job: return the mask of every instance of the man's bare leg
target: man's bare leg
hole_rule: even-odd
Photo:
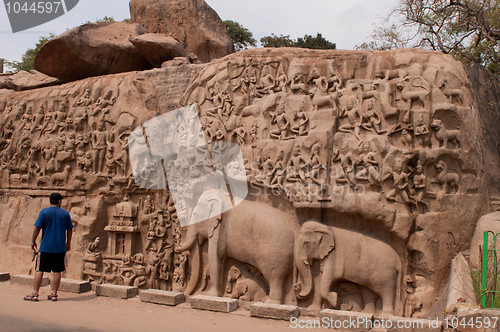
[[[61,273],[58,273],[54,272],[53,275],[52,291],[52,295],[57,296],[57,293],[60,285],[61,279]]]
[[[35,275],[34,282],[33,295],[38,295],[39,293],[39,289],[40,289],[44,274],[44,272],[41,272],[37,271]]]

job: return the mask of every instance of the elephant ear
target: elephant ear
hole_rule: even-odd
[[[209,235],[208,233],[209,239],[213,237],[215,231],[219,225],[221,221],[222,217],[222,202],[220,199],[216,198],[212,198],[208,200],[208,211],[207,211],[209,218],[210,218],[208,222],[209,224]]]
[[[326,230],[321,230],[323,231],[317,231],[321,236],[318,243],[318,255],[320,259],[324,259],[334,248],[335,247],[335,243],[334,238],[331,232]]]

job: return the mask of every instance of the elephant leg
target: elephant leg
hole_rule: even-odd
[[[361,293],[364,307],[363,312],[375,313],[376,309],[376,304],[377,296],[370,290],[365,287],[361,287]]]
[[[329,261],[325,264],[321,278],[320,285],[320,293],[323,299],[327,300],[333,308],[337,308],[338,302],[338,293],[330,291],[331,286],[339,281],[340,277],[335,276],[334,270],[332,266],[332,262]]]
[[[382,314],[387,315],[393,315],[394,313],[394,293],[396,289],[396,288],[395,284],[394,287],[386,287],[386,289],[382,291],[380,295],[382,302]]]
[[[273,277],[275,278],[271,278],[267,279],[269,283],[270,288],[270,292],[269,296],[265,302],[268,303],[278,304],[282,304],[283,296],[283,292],[284,278],[282,277]]]
[[[219,296],[219,290],[221,284],[222,286],[221,279],[221,267],[224,263],[222,257],[219,257],[217,245],[217,241],[212,241],[215,239],[209,239],[208,252],[208,267],[210,274],[210,288],[208,291],[208,295],[213,296]]]

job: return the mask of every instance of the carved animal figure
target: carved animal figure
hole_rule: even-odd
[[[453,98],[455,98],[458,103],[462,105],[463,99],[463,94],[461,89],[453,89],[449,87],[448,79],[444,78],[440,81],[439,86],[440,90],[442,90],[443,94],[447,97],[448,97],[451,104],[453,102]]]
[[[401,98],[406,101],[410,101],[411,105],[415,101],[420,101],[425,109],[427,105],[430,90],[425,83],[425,79],[419,76],[411,77],[407,76],[401,80],[397,84],[397,88],[400,90]],[[414,90],[414,88],[421,88],[418,90]]]
[[[262,301],[266,298],[266,294],[262,286],[257,283],[256,281],[249,278],[244,278],[240,270],[236,267],[232,266],[228,272],[226,286],[226,296],[247,301]]]
[[[439,147],[448,148],[448,141],[451,141],[456,147],[460,148],[460,130],[447,130],[444,125],[442,121],[438,119],[434,119],[430,127],[434,130],[434,134],[439,143]]]
[[[457,173],[449,173],[447,164],[442,160],[436,163],[435,168],[437,172],[435,179],[431,180],[432,184],[433,183],[441,184],[442,190],[445,194],[449,193],[449,189],[451,189],[451,192],[458,192],[458,188],[459,176]]]
[[[71,166],[67,165],[64,169],[63,172],[58,173],[54,173],[51,177],[51,184],[54,185],[63,185],[67,183],[71,169]]]
[[[334,95],[326,95],[320,88],[316,87],[309,92],[310,95],[312,95],[312,103],[315,111],[317,111],[322,107],[333,107],[334,103]]]
[[[402,266],[400,258],[396,251],[386,243],[374,238],[349,230],[336,227],[330,227],[315,221],[308,221],[303,224],[295,242],[294,256],[295,264],[299,272],[300,280],[293,286],[299,300],[308,297],[313,289],[311,266],[313,260],[321,260],[322,272],[319,284],[321,298],[315,298],[314,306],[320,307],[323,299],[329,302],[333,307],[337,307],[338,301],[338,293],[331,291],[331,287],[340,282],[347,281],[357,284],[368,291],[362,291],[366,311],[375,311],[376,296],[380,297],[382,304],[382,310],[384,314],[393,314],[397,311],[395,303],[400,303],[400,291],[402,279]]]
[[[192,250],[192,258],[191,279],[184,293],[190,294],[195,290],[200,274],[200,259],[199,248],[208,239],[208,267],[210,271],[211,287],[207,293],[214,296],[222,295],[222,270],[226,256],[256,267],[263,275],[271,288],[267,302],[278,303],[283,303],[283,291],[285,280],[292,271],[292,267],[294,235],[298,227],[290,221],[288,216],[279,210],[262,203],[243,200],[240,204],[230,210],[223,208],[232,206],[227,194],[218,190],[207,190],[200,198],[192,213],[190,221],[201,221],[189,225],[184,240],[174,249],[178,252]]]
[[[48,176],[40,176],[37,180],[37,186],[46,185],[50,182],[50,177]]]

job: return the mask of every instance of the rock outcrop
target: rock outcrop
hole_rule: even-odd
[[[481,81],[481,75],[470,75],[460,63],[441,53],[419,50],[400,50],[384,52],[288,49],[251,49],[197,66],[179,58],[166,68],[90,78],[53,87],[0,95],[0,193],[0,269],[23,274],[29,269],[32,254],[28,244],[34,219],[52,191],[60,191],[75,223],[73,251],[69,255],[68,275],[100,282],[196,293],[207,291],[221,295],[240,284],[239,291],[228,294],[242,299],[265,293],[268,300],[307,307],[329,307],[422,317],[444,313],[451,261],[461,252],[470,248],[472,235],[480,217],[490,211],[491,179],[486,161],[499,163],[498,146],[483,147],[482,141],[499,133],[482,115],[499,93],[479,94],[472,79]],[[206,211],[221,211],[216,189],[199,193],[194,183],[204,173],[208,179],[223,166],[225,179],[238,172],[243,173],[244,197],[230,183],[235,208],[206,221],[183,228],[179,220]],[[499,78],[490,77],[492,89]],[[179,157],[168,162],[164,155]],[[200,135],[188,135],[195,127]]]
[[[148,61],[153,67],[158,68],[166,61],[172,60],[176,57],[188,57],[188,54],[182,45],[178,41],[173,38],[163,34],[149,33],[139,36],[130,38],[130,41]]]
[[[30,70],[29,72],[21,71],[13,75],[5,76],[2,78],[0,78],[0,89],[12,89],[16,91],[20,91],[33,89],[56,85],[61,84],[60,80],[56,78],[48,76],[35,70]]]
[[[151,33],[161,33],[169,35],[179,41],[189,53],[195,53],[202,62],[208,62],[213,59],[217,59],[233,52],[233,44],[227,33],[225,25],[214,10],[202,0],[130,0],[130,10],[132,21],[141,24]]]
[[[122,22],[107,22],[105,23],[90,23],[70,30],[52,39],[41,48],[35,59],[35,69],[47,75],[67,81],[72,81],[88,77],[104,75],[130,71],[139,71],[151,68],[151,66],[139,51],[132,44],[129,39],[143,34],[147,32],[141,25]]]

